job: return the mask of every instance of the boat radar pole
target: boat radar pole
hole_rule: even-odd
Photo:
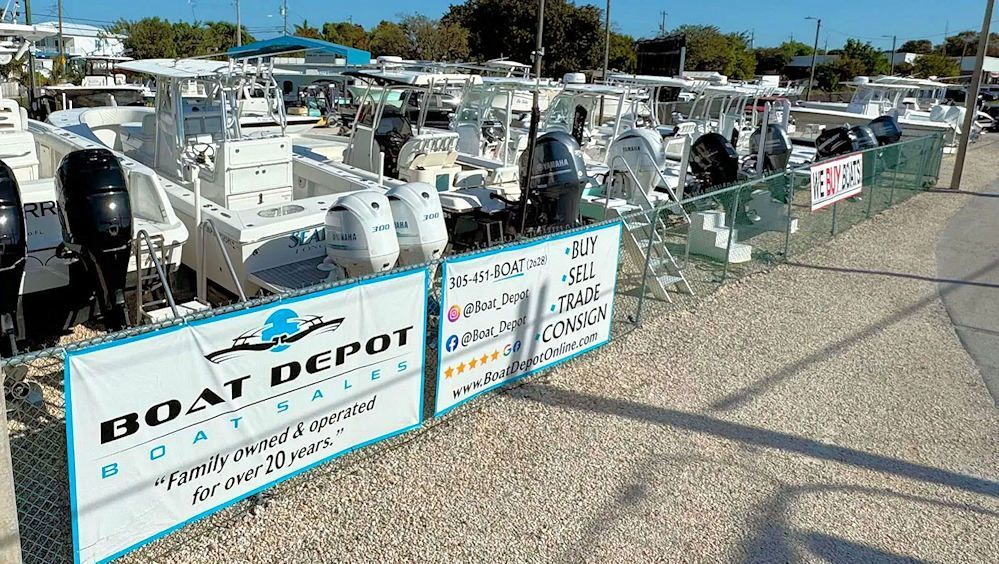
[[[532,55],[534,60],[534,69],[536,84],[532,98],[532,109],[527,148],[527,176],[526,185],[522,187],[520,206],[520,228],[517,236],[522,236],[526,225],[527,206],[531,183],[534,177],[535,161],[534,157],[535,153],[540,117],[539,99],[540,81],[542,69],[542,60],[544,53],[544,48],[542,43],[544,20],[545,0],[539,0],[538,18],[536,34],[536,48]]]

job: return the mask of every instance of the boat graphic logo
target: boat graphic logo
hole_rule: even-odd
[[[235,338],[231,347],[213,352],[204,357],[208,360],[217,364],[244,354],[268,351],[276,353],[289,349],[293,344],[311,335],[335,331],[342,324],[344,317],[326,321],[320,315],[301,316],[291,309],[283,308],[271,313],[263,326],[244,333]]]

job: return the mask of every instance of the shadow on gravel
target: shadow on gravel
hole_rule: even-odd
[[[950,487],[999,499],[999,482],[993,481],[871,453],[821,442],[804,437],[731,422],[704,415],[648,405],[636,402],[586,394],[552,387],[545,384],[529,383],[509,391],[511,397],[533,401],[550,407],[583,410],[711,435],[745,444],[778,449],[803,455]]]
[[[791,543],[801,546],[828,562],[885,562],[891,564],[906,562],[923,562],[910,557],[891,553],[823,532],[812,530],[799,532],[787,519],[793,508],[794,503],[806,497],[849,495],[873,504],[883,500],[888,503],[935,507],[955,512],[969,512],[992,517],[999,517],[994,511],[962,503],[957,503],[883,489],[853,485],[814,484],[802,486],[785,486],[755,507],[751,514],[755,516],[756,532],[745,547],[746,562],[791,562],[800,560],[800,555],[795,554]],[[830,503],[836,503],[835,497]]]
[[[848,274],[856,274],[873,275],[903,278],[936,283],[947,284],[965,285],[999,289],[999,284],[982,282],[976,282],[972,280],[932,277],[906,273],[861,269],[855,269],[843,267],[835,267],[793,262],[786,262],[786,266],[804,268],[816,270],[830,271]],[[992,267],[979,272],[978,274],[984,274],[998,265],[993,263]]]
[[[854,344],[874,336],[883,329],[900,321],[915,313],[959,287],[961,282],[918,277],[923,280],[942,283],[937,292],[932,292],[917,302],[860,330],[854,332],[759,380],[712,403],[710,407],[716,411],[728,411],[741,406],[812,365],[842,353]],[[999,266],[999,262],[995,262],[968,275],[968,280],[975,279]],[[840,267],[817,267],[813,267],[828,270],[840,270]],[[893,276],[915,277],[917,276],[888,273]],[[874,270],[873,274],[881,274]],[[797,265],[811,267],[810,265]]]

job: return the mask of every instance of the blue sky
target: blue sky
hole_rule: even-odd
[[[612,0],[612,24],[616,29],[639,37],[652,35],[657,31],[661,10],[667,11],[667,28],[682,24],[712,24],[726,31],[754,31],[756,46],[775,45],[791,37],[809,43],[814,39],[815,21],[805,21],[804,16],[817,16],[823,19],[820,47],[827,39],[830,48],[839,47],[849,35],[870,41],[880,48],[889,49],[892,41],[879,36],[896,34],[901,39],[926,38],[938,43],[946,30],[980,29],[985,0],[810,0],[716,0],[684,1]],[[69,20],[97,25],[123,17],[131,19],[157,15],[172,20],[236,20],[232,0],[64,0],[64,16]],[[393,19],[400,14],[417,13],[438,18],[455,0],[374,0],[355,2],[320,0],[289,0],[289,26],[307,19],[314,25],[327,21],[352,20],[369,28],[382,19]],[[241,0],[243,24],[258,38],[273,36],[280,30],[279,0]],[[56,11],[56,0],[34,0],[32,5],[35,22],[53,19]],[[605,2],[576,1],[603,6]]]

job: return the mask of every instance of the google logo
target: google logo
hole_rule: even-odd
[[[461,308],[457,305],[452,305],[449,309],[447,315],[447,319],[451,322],[455,322],[460,318],[461,314]]]

